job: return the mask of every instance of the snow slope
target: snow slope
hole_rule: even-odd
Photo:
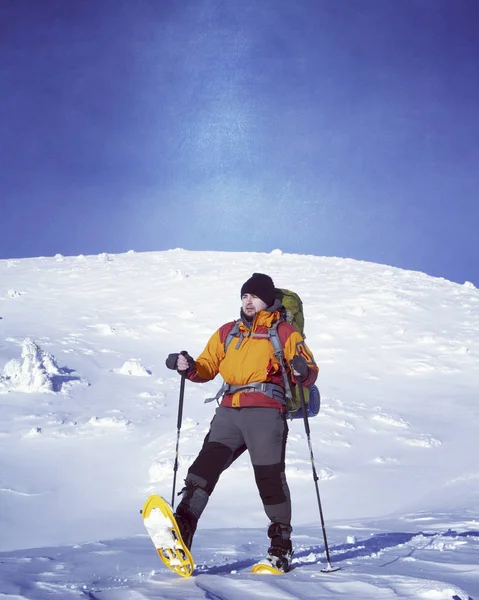
[[[0,599],[87,598],[102,600],[200,598],[230,600],[246,598],[306,599],[345,598],[479,599],[479,444],[477,434],[479,367],[479,291],[471,284],[460,285],[418,273],[353,260],[281,254],[191,252],[180,249],[154,253],[0,260]],[[321,414],[311,421],[312,440],[332,561],[342,570],[329,574],[320,572],[326,561],[303,422],[291,422],[287,459],[287,473],[293,500],[296,568],[283,577],[252,576],[248,569],[267,549],[266,522],[247,457],[241,457],[221,479],[204,514],[192,548],[198,566],[193,578],[181,581],[163,567],[144,531],[139,511],[147,495],[154,491],[170,499],[179,389],[178,375],[165,369],[166,354],[184,349],[197,356],[216,327],[238,315],[240,286],[255,270],[270,273],[278,286],[296,290],[304,301],[308,342],[320,366]],[[180,445],[179,485],[201,444],[215,409],[202,400],[216,393],[220,380],[199,386],[187,382]]]

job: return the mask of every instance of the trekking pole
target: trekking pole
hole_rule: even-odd
[[[172,496],[171,505],[172,509],[174,509],[174,501],[175,495],[176,479],[178,468],[179,447],[180,433],[182,421],[182,417],[184,398],[184,393],[186,376],[182,373],[181,378],[179,400],[178,412],[177,425],[177,434],[176,443],[175,458],[173,470],[174,471],[173,478]]]
[[[304,390],[302,384],[302,378],[298,377],[298,385],[305,429],[307,437],[310,454],[313,476],[318,504],[321,523],[325,547],[325,551],[328,564],[328,568],[320,570],[323,572],[333,572],[339,570],[341,567],[332,567],[327,539],[324,519],[320,497],[318,482],[319,479],[316,470],[310,434],[309,419],[308,421],[307,409],[304,396]]]

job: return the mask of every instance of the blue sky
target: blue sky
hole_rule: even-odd
[[[352,0],[136,0],[71,0],[2,0],[0,7],[0,258],[170,249],[269,251],[277,247],[286,252],[340,256],[389,264],[479,286],[479,36],[479,6],[475,0]]]

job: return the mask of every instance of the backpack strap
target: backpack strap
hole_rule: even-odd
[[[275,384],[262,382],[255,382],[244,385],[238,386],[231,385],[225,382],[215,396],[204,400],[205,404],[217,400],[227,394],[231,394],[243,390],[257,390],[274,399],[278,400],[285,405],[287,404],[286,399],[292,399],[292,391],[284,358],[284,350],[277,330],[279,325],[283,321],[282,317],[271,326],[266,334],[253,333],[245,334],[240,331],[239,327],[240,321],[236,321],[227,336],[224,343],[224,350],[226,354],[228,348],[235,336],[239,338],[236,346],[237,350],[245,337],[264,338],[268,338],[273,346],[275,356],[281,365],[284,386],[284,390],[281,386]]]
[[[290,381],[287,373],[287,369],[284,357],[284,350],[280,338],[278,331],[278,327],[282,320],[281,318],[280,320],[275,322],[272,327],[268,329],[268,336],[273,346],[275,356],[281,365],[284,387],[285,394],[287,399],[292,399],[292,391]]]
[[[283,404],[285,404],[285,393],[282,387],[276,384],[264,382],[255,382],[242,385],[231,385],[225,382],[214,398],[205,398],[204,403],[208,403],[218,399],[223,396],[229,394],[233,394],[239,391],[246,391],[251,392],[258,391],[274,399],[279,401]]]
[[[233,325],[225,340],[224,345],[225,355],[230,344],[235,337],[239,338],[235,349],[239,349],[243,340],[248,337],[259,338],[270,338],[269,330],[268,328],[268,333],[264,334],[250,332],[246,334],[240,331],[239,326],[240,322],[238,319]]]
[[[240,319],[234,322],[233,326],[227,336],[224,343],[224,350],[226,354],[228,348],[231,342],[235,337],[240,337],[238,342],[237,347],[238,349],[244,337],[244,334],[240,334],[239,329]]]

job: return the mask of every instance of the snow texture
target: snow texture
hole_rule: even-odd
[[[292,255],[277,249],[268,254],[174,251],[0,261],[0,600],[86,599],[95,600],[255,600],[406,599],[423,600],[479,600],[479,440],[477,435],[479,367],[479,290],[469,283],[462,285],[391,267],[345,259]],[[197,570],[190,579],[179,579],[160,562],[138,512],[149,494],[158,493],[170,499],[177,429],[179,376],[165,367],[166,355],[186,349],[195,357],[218,326],[238,316],[240,285],[256,271],[269,273],[279,287],[296,290],[304,301],[308,342],[320,366],[321,413],[309,422],[332,565],[342,569],[334,573],[321,572],[328,566],[303,421],[291,421],[286,460],[293,505],[293,571],[281,577],[251,575],[251,566],[264,557],[268,546],[267,525],[246,452],[221,478],[201,520],[192,548]],[[220,380],[201,385],[186,383],[179,453],[178,490],[206,435],[215,407],[202,401],[216,393]]]
[[[60,391],[63,383],[67,381],[77,380],[80,378],[70,376],[71,370],[65,369],[59,369],[54,356],[46,352],[36,343],[32,339],[26,338],[22,344],[21,359],[12,359],[5,364],[1,380],[6,387],[12,391],[16,391],[28,393],[43,392],[53,392]]]

